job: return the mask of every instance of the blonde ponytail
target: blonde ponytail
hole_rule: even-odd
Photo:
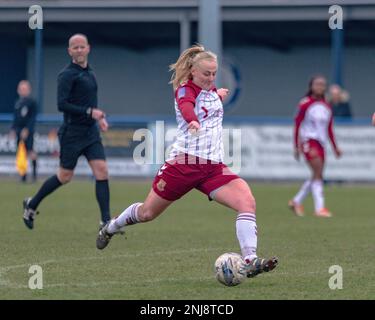
[[[176,91],[177,87],[191,79],[191,70],[192,66],[199,62],[201,60],[206,59],[210,59],[217,60],[217,56],[213,53],[209,51],[205,51],[205,49],[201,44],[197,44],[183,51],[178,60],[173,64],[169,65],[169,70],[173,72],[170,83],[171,83]]]

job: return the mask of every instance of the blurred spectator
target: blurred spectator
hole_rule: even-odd
[[[333,114],[334,117],[351,118],[352,118],[352,114],[351,107],[349,103],[349,93],[338,85],[334,84],[330,86],[329,91],[329,102],[332,106]]]

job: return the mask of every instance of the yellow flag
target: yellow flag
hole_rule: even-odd
[[[27,170],[28,163],[27,158],[27,152],[26,147],[24,141],[21,140],[19,143],[16,155],[16,168],[19,174],[19,175],[23,176],[26,174]]]

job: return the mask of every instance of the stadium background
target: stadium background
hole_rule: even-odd
[[[348,122],[337,119],[339,140],[348,155],[338,162],[328,162],[328,178],[344,180],[375,180],[375,166],[372,161],[375,150],[373,146],[374,132],[368,129],[374,101],[373,72],[375,42],[372,29],[375,25],[375,1],[369,1],[244,1],[193,1],[143,0],[137,1],[100,1],[0,1],[0,33],[2,37],[0,94],[0,153],[2,157],[1,173],[11,175],[15,173],[13,157],[15,146],[8,138],[7,133],[16,96],[16,85],[21,78],[30,79],[39,102],[39,112],[35,147],[40,154],[40,173],[50,174],[57,168],[56,137],[54,133],[61,119],[56,106],[56,76],[63,66],[67,64],[66,42],[70,35],[79,32],[87,34],[92,44],[90,61],[97,75],[99,86],[99,105],[107,112],[113,130],[104,136],[110,160],[110,174],[124,176],[133,175],[138,171],[140,175],[152,176],[155,169],[162,161],[153,161],[156,165],[135,166],[131,154],[137,144],[129,139],[137,128],[147,128],[154,133],[155,121],[165,120],[167,125],[174,125],[173,94],[169,81],[168,65],[176,59],[180,51],[198,41],[218,51],[222,59],[221,84],[231,90],[230,100],[225,106],[225,124],[229,130],[242,129],[242,139],[247,141],[241,150],[242,175],[249,178],[272,179],[303,179],[307,173],[305,166],[294,162],[291,151],[291,127],[296,105],[305,92],[309,78],[314,74],[323,73],[331,83],[339,83],[349,91],[354,119]],[[341,4],[344,14],[344,30],[332,30],[328,27],[329,7],[334,4]],[[27,10],[34,3],[43,7],[43,30],[29,30],[27,22],[31,15]],[[88,167],[80,161],[77,174],[89,173]],[[219,13],[214,16],[208,12],[213,4],[220,5]],[[199,28],[199,21],[206,21],[204,9],[213,21]],[[285,134],[281,139],[276,134],[281,131]],[[347,175],[347,168],[353,169],[352,174]],[[203,27],[208,30],[208,36],[202,32]],[[203,3],[210,4],[205,10]]]
[[[0,1],[1,35],[3,40],[1,53],[0,138],[2,162],[0,170],[3,174],[15,174],[12,155],[15,151],[14,143],[8,139],[7,132],[16,95],[15,89],[19,79],[30,79],[39,102],[36,148],[41,155],[40,173],[50,174],[57,167],[55,131],[62,119],[56,108],[56,75],[67,62],[66,42],[70,35],[79,32],[87,34],[93,47],[90,59],[98,77],[100,106],[108,112],[113,131],[105,136],[110,158],[110,173],[126,176],[138,171],[141,175],[152,176],[156,166],[135,167],[130,155],[136,145],[128,139],[138,127],[153,130],[157,119],[173,124],[173,94],[169,83],[168,65],[175,60],[181,50],[198,41],[211,45],[212,37],[203,35],[198,26],[204,9],[199,1],[139,1],[107,1],[105,5],[100,1],[42,1],[35,3],[24,1]],[[345,179],[346,168],[359,168],[347,179],[352,180],[372,180],[375,174],[372,158],[375,151],[369,142],[373,137],[372,131],[363,130],[363,125],[368,126],[374,98],[372,65],[374,61],[374,41],[371,30],[374,25],[375,5],[372,1],[338,1],[331,4],[341,4],[344,12],[344,30],[331,30],[328,25],[330,3],[325,1],[281,1],[277,3],[260,1],[214,1],[222,6],[216,18],[220,30],[213,33],[217,38],[213,44],[222,54],[222,85],[230,88],[232,94],[226,106],[225,124],[230,128],[239,128],[245,133],[247,129],[253,130],[251,143],[241,150],[242,174],[246,177],[269,179],[303,178],[307,169],[301,164],[295,163],[289,154],[289,146],[285,140],[278,153],[283,155],[281,159],[276,157],[268,164],[262,156],[271,157],[277,153],[264,137],[263,128],[277,143],[281,140],[268,131],[266,125],[280,125],[290,127],[297,103],[305,91],[308,79],[313,74],[322,73],[332,82],[339,82],[350,92],[354,118],[350,123],[344,121],[342,131],[345,137],[352,131],[356,139],[343,142],[349,155],[362,154],[362,163],[358,165],[356,157],[347,157],[334,167],[329,164],[327,172],[332,179]],[[30,15],[26,9],[33,4],[40,4],[43,9],[43,30],[36,31],[29,29],[26,23]],[[90,170],[81,163],[76,173],[85,174]],[[290,172],[280,171],[286,164]],[[37,44],[40,39],[42,44],[39,48]],[[207,30],[213,26],[208,23]]]

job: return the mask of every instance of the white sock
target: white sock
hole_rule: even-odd
[[[119,216],[114,219],[112,219],[108,227],[108,232],[111,233],[117,232],[119,229],[127,225],[130,225],[135,224],[140,222],[138,215],[138,209],[141,204],[142,206],[142,203],[134,203],[124,210]]]
[[[312,189],[313,201],[314,199],[315,212],[319,212],[323,207],[324,209],[324,202],[323,185],[323,181],[321,180],[313,180],[312,183],[311,187]]]
[[[248,259],[250,260],[258,256],[256,255],[257,243],[257,236],[256,215],[253,213],[239,213],[237,217],[236,224],[236,232],[237,236],[240,246],[242,254],[245,260]]]
[[[309,194],[311,190],[311,186],[312,182],[311,180],[306,180],[303,184],[300,189],[296,195],[293,199],[294,202],[298,204],[301,204],[307,195]]]

